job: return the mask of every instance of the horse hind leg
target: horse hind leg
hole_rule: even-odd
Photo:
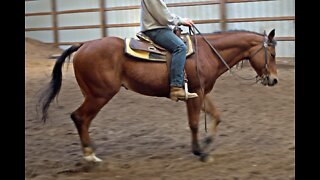
[[[113,96],[109,97],[110,98],[102,97],[97,98],[95,97],[90,97],[86,96],[84,101],[82,105],[75,111],[71,114],[71,117],[77,129],[80,139],[82,147],[84,158],[86,161],[91,162],[99,162],[103,161],[100,158],[96,157],[93,150],[91,140],[90,142],[89,132],[88,134],[90,124],[93,119],[98,113],[100,110]]]

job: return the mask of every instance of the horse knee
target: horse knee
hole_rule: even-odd
[[[189,123],[189,126],[192,132],[197,132],[199,127],[198,128],[198,123]]]

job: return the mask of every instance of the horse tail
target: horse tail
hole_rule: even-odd
[[[83,44],[78,44],[80,45],[74,45],[64,51],[61,55],[57,60],[54,66],[51,76],[52,78],[50,82],[41,94],[37,105],[37,109],[40,107],[42,115],[42,121],[45,123],[47,119],[48,115],[48,111],[50,104],[55,97],[59,94],[61,88],[62,80],[62,67],[67,57],[69,57],[74,52],[78,50]]]

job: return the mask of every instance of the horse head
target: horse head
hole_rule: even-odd
[[[264,34],[263,41],[253,45],[249,50],[249,56],[248,58],[251,65],[254,69],[258,75],[263,85],[270,86],[277,84],[278,80],[276,64],[275,58],[276,54],[276,48],[275,50],[276,42],[274,39],[275,33],[275,29],[273,29],[269,34],[269,35]]]

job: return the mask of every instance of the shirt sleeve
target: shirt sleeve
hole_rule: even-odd
[[[180,25],[187,19],[176,15],[170,12],[163,0],[143,0],[150,14],[162,25]]]

